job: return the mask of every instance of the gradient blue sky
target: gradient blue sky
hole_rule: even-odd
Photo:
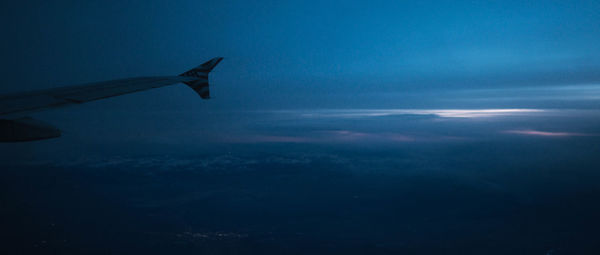
[[[44,1],[4,2],[1,7],[4,36],[1,47],[3,84],[1,91],[26,90],[141,75],[176,74],[214,56],[227,57],[212,77],[213,93],[219,100],[210,104],[219,108],[294,108],[319,107],[350,108],[359,106],[368,108],[440,105],[440,94],[405,96],[413,91],[428,93],[447,90],[520,88],[556,86],[593,85],[600,80],[600,17],[598,1],[356,1],[163,1]],[[166,89],[160,93],[179,98],[178,89]],[[490,106],[457,102],[451,106],[486,107]],[[146,101],[149,97],[131,96],[128,101]]]
[[[4,39],[1,44],[3,82],[0,91],[7,92],[38,89],[125,77],[178,74],[217,55],[227,58],[211,74],[211,89],[214,100],[204,101],[182,84],[38,114],[33,116],[56,125],[64,131],[66,137],[81,139],[152,141],[172,143],[202,142],[211,139],[222,142],[264,141],[268,142],[335,141],[339,135],[377,133],[363,138],[370,141],[392,137],[412,136],[420,128],[431,132],[419,137],[472,136],[445,130],[451,126],[437,124],[449,118],[433,111],[434,118],[425,118],[421,124],[408,121],[403,116],[387,122],[359,115],[366,109],[384,111],[384,119],[395,118],[398,109],[539,109],[547,111],[529,113],[524,122],[508,121],[504,115],[493,117],[496,128],[462,124],[462,128],[478,134],[484,129],[493,134],[536,134],[531,132],[547,132],[598,135],[594,119],[600,106],[600,3],[596,1],[367,1],[161,1],[43,1],[3,2],[0,7]],[[356,120],[330,118],[332,109],[347,109]],[[571,126],[557,125],[570,115],[586,117],[570,119]],[[297,116],[327,116],[308,120]],[[387,125],[388,129],[377,129],[381,125]]]

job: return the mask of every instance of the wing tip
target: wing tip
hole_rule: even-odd
[[[191,88],[204,99],[210,99],[210,92],[209,87],[208,74],[225,58],[221,57],[216,57],[199,66],[180,75],[180,76],[198,78],[198,79],[192,81],[184,82],[184,83]]]
[[[216,57],[212,59],[211,59],[197,67],[185,72],[185,73],[180,74],[180,76],[191,77],[206,77],[210,71],[211,72],[224,58],[222,57]]]

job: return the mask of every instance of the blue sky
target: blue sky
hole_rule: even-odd
[[[263,136],[281,132],[272,113],[284,110],[321,112],[342,109],[359,112],[366,110],[394,111],[400,109],[477,109],[592,110],[578,115],[589,116],[598,108],[600,72],[600,18],[598,1],[508,1],[494,2],[448,1],[338,1],[153,1],[35,1],[2,3],[2,25],[6,38],[1,45],[3,82],[0,90],[6,92],[29,90],[135,76],[178,74],[216,55],[226,58],[211,74],[212,101],[202,101],[184,85],[158,89],[34,115],[74,134],[89,134],[85,130],[95,130],[107,137],[116,134],[128,139],[142,133],[141,139],[165,138],[170,134],[203,131],[203,136]],[[589,118],[575,120],[573,127],[560,130],[552,126],[542,126],[539,131],[577,133],[582,126],[591,129]],[[346,130],[345,123],[335,123],[326,130]],[[254,128],[261,123],[273,124],[257,133]],[[518,125],[513,128],[529,130],[527,125]],[[359,122],[370,122],[362,117]]]
[[[2,86],[3,91],[41,88],[131,76],[179,73],[214,56],[225,56],[226,60],[213,76],[214,92],[224,103],[218,107],[273,107],[300,108],[313,104],[332,107],[353,107],[343,98],[357,95],[367,106],[376,108],[386,94],[417,90],[432,91],[465,88],[515,88],[537,86],[585,85],[598,82],[600,64],[599,3],[595,1],[505,1],[497,2],[449,1],[346,1],[342,4],[336,1],[211,1],[154,1],[52,1],[29,1],[25,3],[3,3],[3,25],[6,35],[2,47],[3,62],[2,74],[7,80]]]

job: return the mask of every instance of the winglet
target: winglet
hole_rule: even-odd
[[[194,90],[204,99],[209,99],[210,95],[208,79],[208,75],[214,68],[217,64],[223,60],[222,56],[210,60],[204,63],[199,66],[188,71],[184,73],[180,74],[180,76],[198,78],[198,79],[184,83]]]
[[[204,63],[197,67],[185,72],[185,73],[180,74],[180,76],[191,77],[206,77],[207,74],[214,69],[214,68],[219,62],[223,60],[223,58],[222,57],[218,57],[210,60]]]

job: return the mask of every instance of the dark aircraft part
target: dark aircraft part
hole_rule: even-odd
[[[85,84],[78,86],[71,86],[28,92],[0,95],[0,142],[17,142],[32,141],[53,138],[61,136],[61,131],[50,125],[30,118],[14,119],[3,119],[2,116],[24,116],[20,114],[51,108],[67,106],[147,90],[175,84],[183,83],[190,87],[204,99],[210,98],[208,75],[223,58],[218,57],[210,60],[199,66],[177,76],[138,77]]]
[[[33,141],[54,138],[62,136],[60,130],[44,122],[27,117],[24,118],[13,120],[0,119],[0,142],[18,142]]]
[[[222,56],[210,60],[197,67],[186,72],[179,76],[197,78],[197,79],[187,82],[183,82],[191,88],[204,99],[209,99],[210,97],[209,84],[208,79],[208,75],[214,68],[217,64],[223,60]]]

